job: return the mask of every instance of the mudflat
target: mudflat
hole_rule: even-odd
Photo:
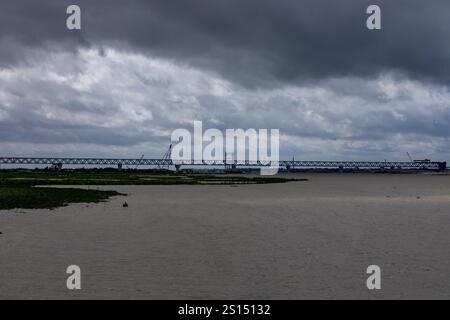
[[[53,210],[18,210],[0,211],[0,299],[95,298],[178,299],[356,299],[360,298],[387,299],[450,298],[450,176],[423,174],[394,175],[384,174],[296,174],[292,177],[310,179],[306,181],[261,185],[101,186],[100,190],[114,190],[126,194],[98,204],[74,204]],[[382,272],[382,290],[369,291],[366,286],[366,268],[370,265],[379,265]],[[66,267],[78,264],[82,273],[82,289],[70,291],[66,286]],[[126,209],[122,205],[125,200],[129,204]]]

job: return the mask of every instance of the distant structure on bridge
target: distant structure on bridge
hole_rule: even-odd
[[[174,161],[166,157],[159,159],[124,159],[102,158],[49,158],[17,157],[0,157],[0,164],[15,165],[49,165],[59,169],[66,165],[99,166],[113,166],[120,169],[124,166],[129,166],[133,167],[142,166],[148,166],[156,168],[168,168],[172,166],[178,171],[184,166],[188,166],[221,167],[234,169],[239,168],[259,168],[267,166],[278,166],[287,170],[312,168],[319,169],[349,169],[356,170],[379,169],[406,170],[446,170],[447,162],[434,162],[429,160],[404,162],[397,162],[379,161],[375,162],[365,161],[306,161],[292,160],[272,162],[266,161],[245,161],[229,160],[225,159],[220,161],[202,160]]]

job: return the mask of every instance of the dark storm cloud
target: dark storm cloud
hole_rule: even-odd
[[[48,152],[64,155],[138,155],[152,149],[152,156],[160,156],[167,147],[172,130],[180,127],[191,129],[193,120],[203,120],[205,128],[279,128],[282,135],[281,152],[284,158],[298,155],[305,159],[404,159],[407,150],[417,157],[448,158],[450,138],[450,69],[450,1],[390,0],[179,0],[143,1],[81,0],[50,0],[30,1],[16,0],[0,2],[0,146],[2,153],[46,156]],[[82,31],[68,31],[65,26],[67,6],[76,3],[82,8]],[[366,9],[369,4],[379,4],[382,9],[382,31],[366,30]]]
[[[0,57],[2,65],[19,61],[27,48],[42,46],[54,51],[59,47],[69,51],[81,46],[112,44],[125,47],[129,50],[147,52],[218,72],[232,80],[249,87],[279,83],[352,75],[367,77],[388,70],[397,70],[412,77],[430,79],[448,84],[450,80],[449,54],[450,50],[450,2],[446,0],[435,0],[431,2],[420,0],[301,0],[237,0],[123,1],[99,0],[95,1],[79,0],[75,1],[82,9],[82,32],[71,32],[65,29],[65,8],[74,1],[45,1],[4,1],[0,8],[0,40],[1,46]],[[382,9],[382,31],[370,31],[365,28],[366,9],[369,4],[379,4]]]

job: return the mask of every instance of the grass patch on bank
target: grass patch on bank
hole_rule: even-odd
[[[284,183],[291,181],[303,181],[308,179],[290,179],[278,177],[263,177],[220,175],[171,174],[169,173],[161,174],[134,172],[98,172],[86,171],[82,172],[72,171],[53,172],[49,171],[2,171],[0,175],[0,209],[31,208],[54,208],[65,206],[70,203],[94,203],[106,200],[113,196],[122,195],[115,191],[88,190],[75,188],[39,187],[40,186],[52,186],[103,185],[230,185],[253,184]]]
[[[192,174],[147,174],[136,172],[107,172],[103,173],[93,172],[44,172],[40,171],[36,172],[0,172],[0,185],[30,186],[41,185],[170,185],[223,184],[258,184],[281,183],[292,181],[301,181],[306,179],[291,179],[279,177],[249,176],[216,175]]]
[[[120,193],[113,191],[87,190],[72,188],[43,188],[28,186],[21,186],[13,185],[9,186],[3,185],[0,188],[0,209],[14,209],[18,208],[29,209],[37,209],[42,208],[51,209],[68,205],[70,203],[97,203],[109,199],[110,197],[120,195]]]

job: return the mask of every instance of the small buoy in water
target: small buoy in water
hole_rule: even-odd
[[[124,202],[123,205],[124,209],[126,207],[128,207],[128,206],[127,202]]]

